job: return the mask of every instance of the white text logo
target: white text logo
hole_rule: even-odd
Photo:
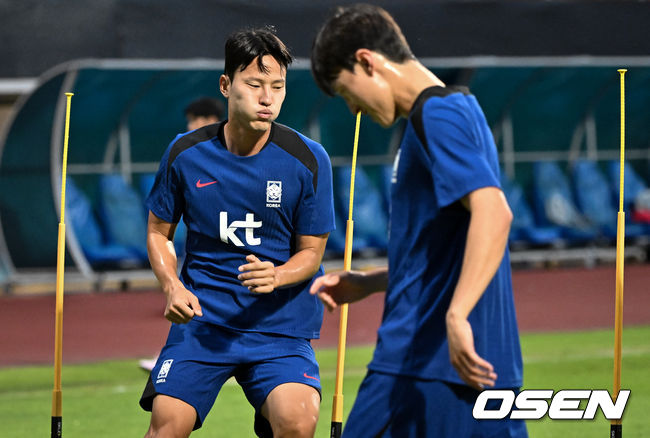
[[[255,228],[260,228],[262,225],[262,221],[254,221],[254,213],[246,213],[246,221],[234,221],[228,225],[228,212],[220,212],[220,239],[227,244],[230,241],[237,246],[244,246],[241,240],[236,236],[235,231],[239,228],[245,228],[245,238],[247,245],[256,246],[261,244],[261,239],[255,237],[253,233]]]
[[[274,208],[280,207],[281,198],[282,194],[282,181],[267,181],[266,196],[266,206],[269,207],[276,207]]]
[[[549,418],[556,420],[563,419],[593,419],[599,406],[607,420],[619,420],[622,416],[630,394],[630,390],[621,390],[615,402],[610,396],[608,390],[560,390],[553,396],[553,390],[522,390],[517,396],[513,390],[487,390],[479,394],[473,409],[473,418],[478,419],[501,419],[505,418],[530,420],[539,419],[548,414]],[[487,409],[487,403],[491,400],[500,402],[497,409]],[[581,400],[588,400],[585,409],[579,408]],[[517,409],[513,411],[513,405]]]

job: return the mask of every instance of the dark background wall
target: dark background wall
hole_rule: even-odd
[[[354,3],[349,1],[301,0],[65,0],[0,0],[0,77],[36,76],[55,65],[74,58],[222,58],[223,42],[230,32],[244,26],[271,24],[276,26],[278,33],[299,57],[307,57],[316,29],[333,5]],[[423,0],[372,1],[384,7],[396,17],[418,57],[485,55],[526,56],[553,55],[650,55],[650,46],[647,29],[650,22],[650,4],[646,1],[610,0],[569,1]]]

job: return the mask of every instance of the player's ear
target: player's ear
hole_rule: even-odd
[[[375,60],[372,51],[368,49],[362,48],[357,50],[355,53],[355,58],[361,67],[367,75],[372,75],[375,66],[374,65]]]
[[[229,98],[229,95],[231,83],[230,78],[226,75],[225,74],[220,76],[219,83],[220,90],[223,96],[227,99]]]

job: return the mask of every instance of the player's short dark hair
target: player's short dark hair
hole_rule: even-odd
[[[270,55],[286,70],[293,60],[291,53],[284,43],[279,39],[275,33],[274,28],[270,27],[241,30],[232,33],[228,38],[225,44],[225,74],[233,81],[236,70],[243,71],[257,58],[257,64],[260,71],[266,73],[267,69],[262,62],[262,57],[266,55]]]
[[[358,49],[363,48],[375,51],[382,54],[391,61],[401,63],[415,58],[401,30],[390,14],[379,6],[366,4],[356,4],[348,6],[338,6],[327,19],[319,31],[313,43],[311,54],[311,70],[317,85],[328,95],[334,95],[332,84],[343,69],[352,71],[355,63],[355,54]]]
[[[223,102],[219,99],[208,97],[202,97],[195,100],[186,106],[184,113],[186,116],[197,117],[207,117],[214,116],[219,120],[223,119],[225,110]]]

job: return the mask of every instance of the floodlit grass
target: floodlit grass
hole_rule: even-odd
[[[65,438],[110,437],[141,437],[148,426],[149,414],[141,411],[137,403],[147,376],[132,360],[63,367],[63,430]],[[525,389],[610,389],[612,385],[612,356],[613,334],[610,330],[574,333],[530,334],[522,336],[525,367]],[[52,367],[20,367],[0,370],[0,423],[3,437],[29,438],[49,435],[51,411]],[[623,421],[624,437],[650,437],[650,423],[647,412],[650,401],[650,381],[648,372],[650,360],[650,327],[625,328],[623,342],[622,387],[633,390]],[[224,387],[203,428],[192,436],[202,437],[254,437],[252,430],[253,412],[236,383],[228,382]],[[531,438],[559,437],[568,438],[608,436],[609,424],[600,412],[594,421],[530,421],[528,426]],[[347,349],[344,389],[346,416],[350,409],[372,352],[370,346]],[[336,357],[334,349],[317,352],[321,370],[324,398],[316,437],[328,437]]]

